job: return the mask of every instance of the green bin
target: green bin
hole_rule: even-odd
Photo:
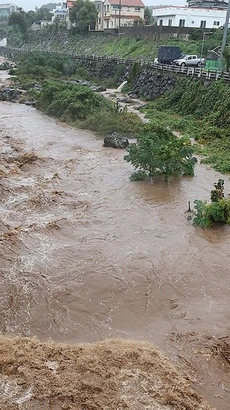
[[[205,69],[208,70],[216,70],[216,72],[219,68],[219,64],[221,63],[217,60],[206,60],[206,62]]]

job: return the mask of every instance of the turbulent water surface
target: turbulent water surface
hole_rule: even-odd
[[[123,160],[124,151],[102,148],[102,140],[89,133],[60,124],[29,107],[17,104],[0,103],[1,169],[1,223],[2,239],[0,243],[1,268],[0,281],[0,331],[5,334],[30,336],[35,335],[44,340],[51,338],[64,342],[88,342],[117,337],[151,341],[174,359],[181,357],[189,361],[190,371],[194,367],[199,370],[200,378],[195,387],[218,409],[227,410],[230,399],[230,386],[228,369],[205,364],[207,360],[196,355],[197,350],[210,339],[217,340],[229,334],[230,313],[229,304],[230,282],[230,229],[226,227],[204,230],[193,227],[187,219],[187,204],[197,198],[208,199],[210,190],[221,175],[203,165],[197,164],[195,178],[172,179],[167,185],[161,178],[152,183],[144,182],[130,183],[129,178],[133,168]],[[229,177],[224,176],[226,193],[230,192]]]

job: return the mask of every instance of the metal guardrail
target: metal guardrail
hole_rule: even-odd
[[[130,58],[126,59],[118,57],[106,56],[92,55],[73,53],[59,50],[58,53],[59,54],[79,60],[87,61],[104,62],[115,62],[118,64],[123,64],[132,65],[136,63],[144,67],[145,66],[153,69],[159,72],[164,73],[168,72],[169,73],[180,74],[178,75],[194,76],[205,79],[214,80],[223,79],[228,82],[230,82],[230,72],[225,72],[213,70],[208,70],[204,68],[200,67],[191,67],[171,65],[156,64],[150,59],[142,59]],[[42,51],[51,53],[55,53],[55,51],[41,49],[41,48],[27,48],[22,49],[18,48],[7,47],[7,49],[21,53],[29,52]]]

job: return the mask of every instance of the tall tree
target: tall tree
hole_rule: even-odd
[[[145,23],[146,25],[150,25],[151,24],[153,19],[152,16],[152,9],[148,8],[150,7],[145,7],[144,16]]]
[[[61,3],[48,3],[41,6],[41,8],[44,8],[50,10],[48,11],[53,11],[56,7],[57,6],[61,6]]]
[[[27,35],[27,30],[28,26],[27,21],[25,15],[27,14],[24,12],[14,12],[10,15],[9,20],[9,25],[14,27],[14,29],[18,30],[22,35],[24,40],[26,39]]]
[[[143,127],[143,134],[138,137],[136,143],[128,145],[128,154],[123,158],[133,165],[141,176],[147,178],[151,178],[157,175],[164,175],[166,182],[170,175],[194,175],[194,168],[196,160],[192,155],[193,151],[190,142],[183,138],[178,138],[169,130],[163,127],[153,124],[148,124]]]
[[[36,21],[44,20],[47,21],[51,21],[52,17],[52,15],[49,9],[44,7],[42,7],[38,9],[35,13]]]
[[[70,11],[70,15],[69,16],[71,23],[73,23],[78,31],[81,32],[87,32],[89,28],[95,29],[95,25],[97,20],[97,15],[98,13],[96,7],[93,3],[88,0],[77,0],[74,5]]]

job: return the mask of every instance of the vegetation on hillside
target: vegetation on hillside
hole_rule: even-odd
[[[72,59],[65,56],[61,56],[55,53],[34,52],[32,53],[27,53],[23,55],[18,65],[18,69],[16,71],[17,76],[20,83],[25,83],[35,79],[38,81],[48,78],[55,78],[59,77],[63,75],[68,76],[73,74],[75,70],[74,63]]]
[[[41,43],[43,47],[48,47],[57,52],[61,50],[66,52],[75,53],[79,53],[91,55],[112,56],[126,58],[145,58],[153,61],[157,54],[158,45],[164,44],[180,46],[183,53],[190,54],[200,54],[202,46],[202,31],[195,30],[189,41],[182,41],[173,39],[169,40],[155,41],[150,38],[149,39],[136,36],[135,38],[129,38],[125,36],[107,36],[102,33],[91,33],[79,34],[80,25],[78,25],[70,31],[67,30],[63,27],[54,24],[45,28],[40,32],[30,32],[27,41],[28,46],[37,48]],[[222,33],[222,29],[216,29],[213,33],[206,37],[203,46],[203,57],[209,50],[221,45]],[[10,35],[9,40],[12,45],[18,45],[18,40]],[[72,18],[76,20],[76,12]],[[87,25],[92,24],[87,19]],[[86,21],[83,17],[82,24]],[[83,24],[83,30],[87,26]],[[84,5],[83,12],[86,7]]]
[[[9,20],[9,25],[12,26],[13,26],[14,32],[20,34],[21,40],[25,42],[28,36],[27,28],[28,30],[28,25],[27,21],[25,17],[22,13],[18,12],[14,12],[10,15]]]
[[[30,33],[29,36],[28,45],[36,48],[40,43],[45,47],[51,47],[53,51],[60,51],[60,50],[71,53],[117,57],[126,58],[144,58],[153,61],[157,54],[158,46],[163,43],[180,46],[183,52],[188,54],[193,53],[198,54],[201,47],[201,41],[196,41],[192,40],[187,42],[181,41],[170,40],[158,43],[150,39],[137,37],[135,38],[130,38],[123,36],[118,37],[112,36],[106,36],[102,33],[89,33],[82,35],[79,34],[75,31],[70,33],[63,29],[59,29],[58,34],[55,30],[55,26],[51,26],[38,33]]]
[[[94,54],[127,58],[144,58],[152,60],[157,56],[157,50],[159,45],[164,44],[180,46],[184,54],[200,54],[203,47],[203,56],[206,56],[208,50],[210,50],[221,45],[223,29],[213,29],[211,33],[205,36],[205,42],[202,41],[203,30],[193,29],[188,41],[174,39],[155,41],[151,38],[142,38],[138,36],[134,38],[129,38],[125,36],[109,36],[102,33],[86,33],[89,26],[93,27],[95,22],[95,7],[86,0],[81,0],[81,2],[71,10],[70,17],[75,26],[72,31],[67,30],[63,24],[53,24],[45,28],[40,32],[29,32],[28,37],[26,41],[29,46],[37,47],[41,43],[54,51],[58,51],[62,50],[68,52],[81,53],[90,55]],[[35,11],[21,12],[27,23],[27,29],[34,22],[41,20],[50,20],[51,14],[45,6]],[[18,38],[12,34],[8,39],[11,44],[16,46],[23,42],[22,38]],[[149,24],[151,17],[147,6],[145,12],[146,16],[145,21]],[[228,45],[230,38],[230,32],[227,41]],[[47,16],[42,14],[47,13]],[[78,34],[81,32],[85,34]]]
[[[177,80],[176,84],[171,91],[163,96],[153,103],[148,103],[145,109],[149,118],[156,123],[162,123],[174,130],[176,130],[193,138],[202,145],[194,145],[195,152],[204,156],[202,161],[207,164],[211,164],[217,170],[224,173],[230,173],[230,97],[230,87],[222,80],[211,82],[203,82],[198,79],[181,78]]]
[[[141,120],[135,114],[125,112],[108,100],[92,91],[89,87],[63,81],[47,80],[43,83],[42,90],[38,98],[37,107],[49,115],[53,116],[78,127],[91,130],[97,132],[101,135],[105,135],[116,131],[125,135],[133,136],[137,134],[141,127]]]
[[[89,87],[87,81],[82,85],[78,83],[78,76],[75,71],[75,64],[72,60],[54,53],[27,53],[22,58],[18,65],[17,69],[11,73],[16,75],[14,82],[27,90],[29,96],[37,101],[38,108],[49,115],[76,126],[94,131],[103,136],[113,132],[121,133],[132,137],[137,135],[142,125],[140,118],[135,113],[129,113],[102,96],[96,93]],[[33,88],[36,80],[38,86]]]
[[[78,0],[73,6],[70,10],[69,17],[72,24],[74,24],[74,31],[80,33],[84,33],[88,32],[89,28],[94,29],[96,24],[98,12],[96,7],[94,3],[93,3],[88,0]]]
[[[164,175],[166,182],[171,175],[188,175],[193,176],[196,159],[192,155],[193,153],[191,145],[189,140],[185,138],[178,139],[173,133],[164,127],[153,124],[148,124],[144,126],[142,133],[138,137],[136,143],[132,144],[128,147],[128,153],[124,158],[134,166],[137,172],[132,175],[131,179],[133,180],[151,178],[157,175]]]

